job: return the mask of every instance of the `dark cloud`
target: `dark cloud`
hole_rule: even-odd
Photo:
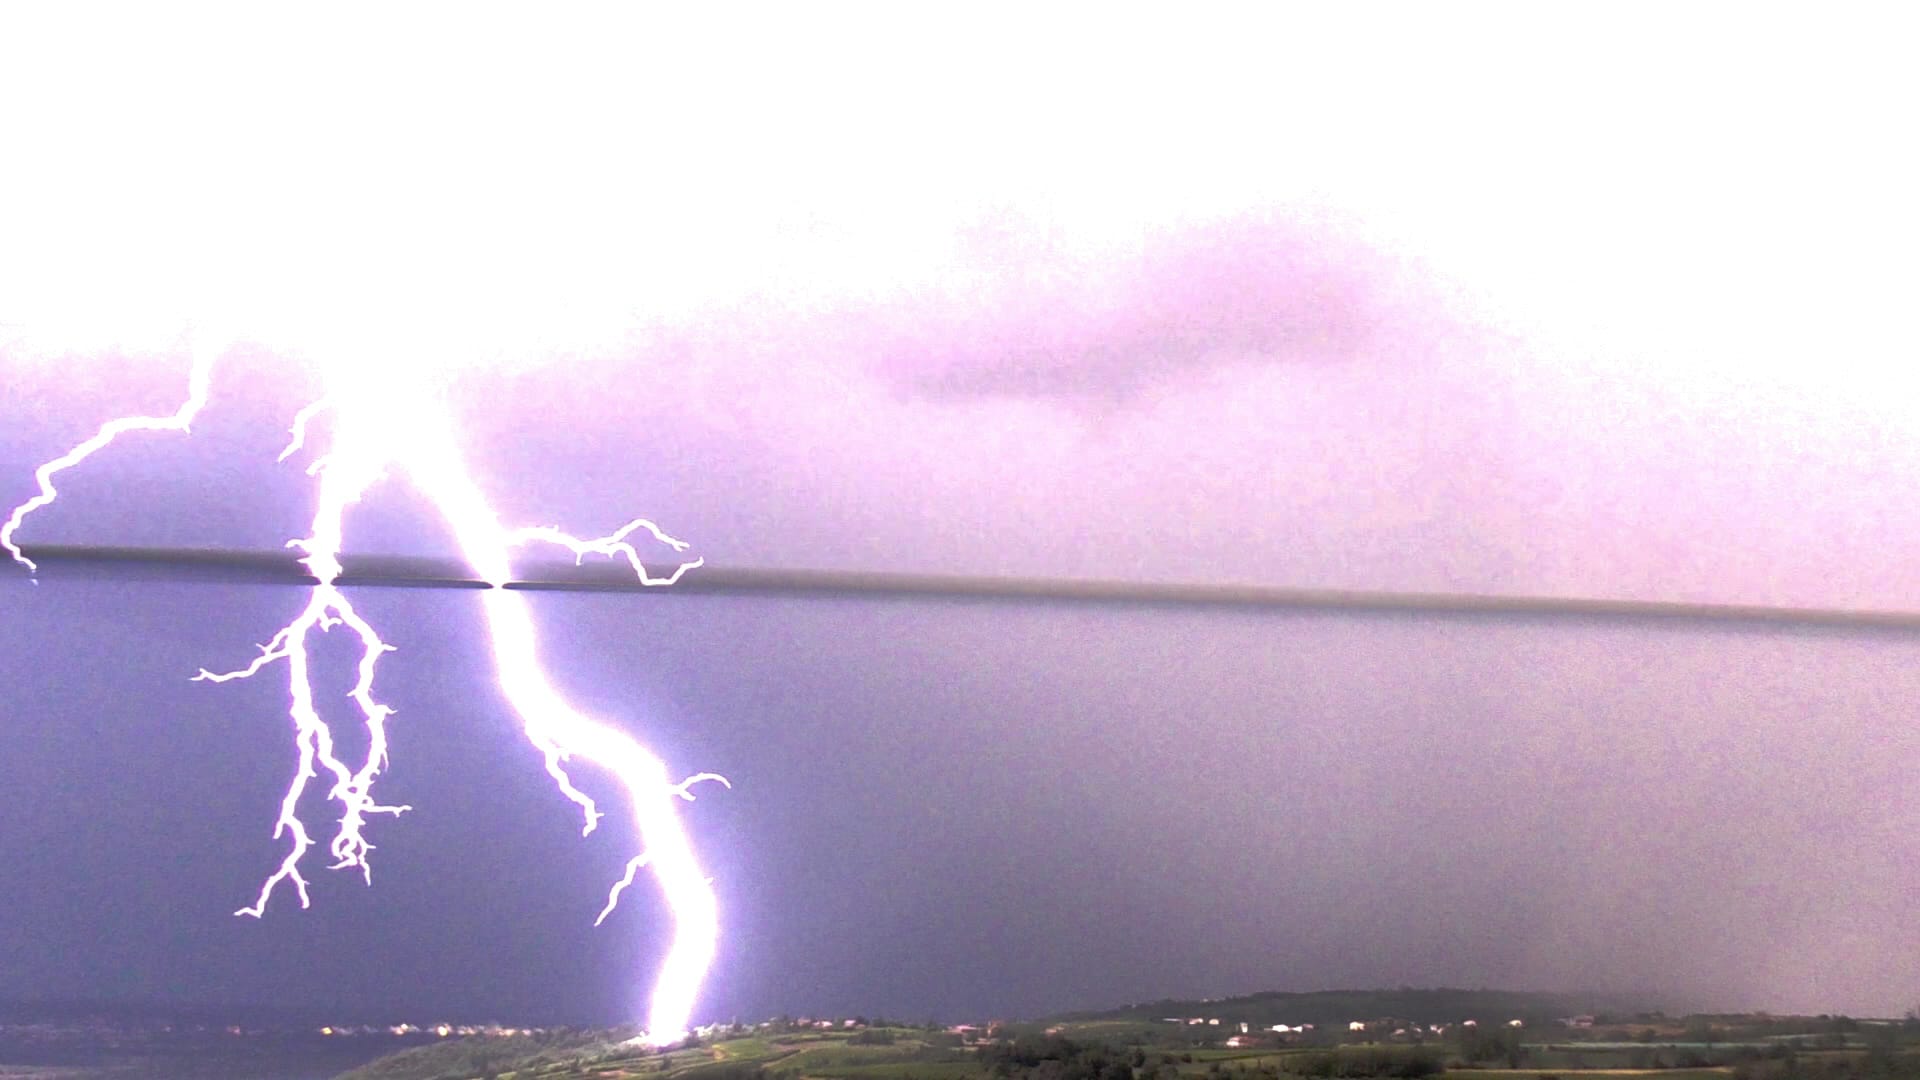
[[[1078,273],[1023,222],[994,222],[969,233],[969,253],[985,265],[994,285],[922,308],[884,344],[880,370],[889,383],[910,395],[932,398],[1040,398],[1082,403],[1123,403],[1154,385],[1233,365],[1343,361],[1366,353],[1391,322],[1391,279],[1385,259],[1327,228],[1296,222],[1244,218],[1150,238],[1132,258],[1104,265],[1097,273]]]

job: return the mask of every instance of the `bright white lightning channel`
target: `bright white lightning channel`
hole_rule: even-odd
[[[669,586],[703,560],[682,561],[664,577],[649,573],[628,537],[641,531],[677,553],[688,547],[647,520],[636,520],[607,536],[582,540],[550,527],[507,529],[500,524],[458,453],[452,420],[434,394],[361,370],[331,371],[327,396],[298,413],[282,460],[303,448],[309,423],[323,410],[333,414],[333,445],[306,470],[319,482],[311,535],[289,542],[317,582],[301,612],[272,638],[249,665],[225,672],[201,671],[195,679],[216,682],[248,677],[279,661],[287,665],[298,766],[281,802],[273,837],[289,841],[284,857],[240,915],[260,917],[278,889],[290,885],[304,908],[310,900],[301,865],[315,841],[297,812],[310,780],[331,778],[327,796],[343,809],[329,848],[333,869],[356,869],[370,882],[368,820],[410,809],[375,801],[372,784],[387,763],[386,721],[392,710],[372,695],[377,661],[390,648],[337,587],[346,510],[391,468],[402,472],[444,517],[473,572],[493,587],[480,594],[502,689],[559,788],[581,811],[589,834],[602,816],[593,799],[574,785],[566,766],[575,758],[606,769],[625,787],[642,848],[613,887],[595,925],[606,918],[641,866],[651,870],[673,915],[673,937],[652,992],[646,1040],[662,1046],[683,1037],[718,943],[718,903],[678,815],[697,781],[727,782],[712,772],[672,781],[662,761],[620,730],[577,711],[550,683],[539,662],[533,620],[525,598],[503,587],[512,577],[508,553],[524,544],[558,544],[579,559],[591,554],[625,559],[644,585]],[[38,492],[0,524],[0,544],[18,563],[35,568],[13,538],[26,517],[55,500],[54,478],[131,431],[187,431],[208,399],[215,348],[204,344],[195,353],[186,401],[170,416],[121,418],[105,424],[94,436],[37,470]],[[308,645],[314,632],[345,626],[361,640],[358,678],[348,695],[367,732],[367,755],[356,769],[343,760],[315,699]]]

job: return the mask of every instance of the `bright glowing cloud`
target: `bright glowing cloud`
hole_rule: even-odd
[[[383,643],[331,584],[349,505],[387,469],[418,486],[448,522],[477,574],[498,583],[519,541],[627,558],[640,525],[593,542],[503,528],[467,472],[438,389],[450,376],[600,348],[638,327],[697,322],[768,297],[786,311],[871,305],[916,329],[936,309],[965,341],[933,343],[897,381],[974,394],[1033,383],[1056,395],[1116,379],[1115,344],[1158,363],[1199,311],[1261,350],[1290,339],[1261,320],[1292,303],[1300,334],[1357,339],[1287,288],[1254,292],[1251,318],[1183,274],[1232,252],[1229,224],[1254,211],[1294,223],[1331,219],[1388,258],[1422,262],[1491,323],[1552,346],[1576,400],[1589,380],[1642,384],[1675,397],[1732,394],[1751,412],[1810,389],[1863,411],[1910,414],[1911,362],[1863,312],[1904,304],[1914,287],[1911,167],[1893,157],[1895,36],[1663,12],[1657,33],[1627,17],[1514,8],[1275,11],[1262,16],[1117,17],[1102,8],[969,8],[934,15],[897,8],[703,15],[614,6],[512,16],[455,8],[330,8],[326,14],[238,7],[9,15],[0,46],[0,341],[9,363],[62,362],[93,350],[163,354],[186,332],[202,344],[188,409],[144,426],[185,428],[220,342],[257,343],[321,371],[330,403],[312,534],[299,543],[322,584],[260,661],[289,664],[300,766],[280,816],[286,858],[248,910],[258,914],[282,884],[305,894],[300,860],[312,843],[293,811],[307,779],[321,778],[346,814],[329,848],[336,865],[366,871],[366,817],[394,810],[371,800],[385,714],[371,687]],[[650,1029],[663,1038],[684,1029],[719,932],[716,904],[675,816],[687,787],[630,737],[568,706],[544,675],[524,602],[497,589],[484,602],[503,687],[563,790],[593,823],[598,813],[561,767],[573,755],[620,777],[645,847],[608,902],[644,867],[664,888],[679,929],[656,988]],[[305,635],[343,623],[366,647],[354,705],[374,744],[364,763],[339,760],[303,684]],[[1039,235],[983,244],[980,223],[1006,220]],[[1030,346],[1044,332],[1055,341],[1036,382]],[[814,431],[827,444],[847,429],[836,411]],[[1076,320],[1030,298],[1086,303]],[[968,422],[955,444],[992,440]]]
[[[714,16],[601,6],[518,18],[460,8],[350,9],[328,17],[236,6],[95,17],[56,10],[14,16],[0,47],[0,141],[12,163],[0,186],[0,316],[14,339],[61,348],[176,340],[182,327],[211,321],[290,355],[342,356],[365,340],[425,344],[459,368],[525,362],[612,341],[634,326],[683,322],[759,295],[798,305],[836,305],[992,289],[1008,269],[965,237],[980,219],[1010,211],[1046,225],[1054,272],[1079,275],[1137,251],[1151,236],[1258,210],[1347,220],[1382,248],[1421,258],[1511,329],[1629,348],[1598,298],[1616,296],[1637,337],[1680,337],[1728,319],[1781,268],[1840,267],[1878,297],[1817,295],[1817,311],[1901,295],[1913,274],[1899,254],[1916,225],[1887,133],[1899,87],[1886,36],[1782,20],[1665,16],[1656,35],[1629,17],[1494,6],[1468,13],[1303,11],[1122,18],[1091,8],[987,8],[931,13],[877,7]],[[1815,331],[1805,312],[1772,311],[1775,320]]]

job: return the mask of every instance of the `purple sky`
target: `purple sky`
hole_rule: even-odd
[[[1914,326],[1915,169],[1892,132],[1913,88],[1873,26],[1561,21],[1488,8],[1473,17],[1278,15],[1268,24],[1016,23],[1010,10],[932,26],[874,13],[833,26],[401,27],[374,41],[334,27],[233,51],[189,25],[0,34],[0,129],[35,168],[8,170],[0,243],[0,505],[26,497],[33,468],[117,413],[172,409],[185,377],[184,323],[217,319],[240,336],[193,437],[146,437],[90,464],[25,540],[270,547],[301,531],[306,478],[272,460],[331,349],[457,358],[445,378],[477,470],[507,519],[594,529],[647,513],[716,563],[1920,608]],[[539,602],[569,689],[685,766],[736,780],[690,809],[731,924],[706,1011],[1014,1012],[1264,988],[1447,983],[1654,989],[1699,1004],[1895,1014],[1920,1002],[1908,898],[1920,892],[1911,636],[1516,621],[1225,615],[933,604],[553,596]],[[374,888],[323,878],[312,911],[228,920],[278,852],[265,835],[290,756],[275,687],[188,685],[192,671],[245,657],[286,615],[295,593],[1,578],[0,992],[328,1002],[609,1018],[629,1010],[657,941],[646,903],[590,928],[624,845],[581,840],[478,664],[471,596],[369,596],[399,652],[385,674],[398,714],[389,794],[420,809],[380,828]],[[379,489],[350,523],[362,551],[444,551],[448,541],[399,485]]]

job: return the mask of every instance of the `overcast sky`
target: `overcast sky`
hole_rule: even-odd
[[[832,567],[1919,608],[1915,295],[1916,171],[1900,123],[1917,89],[1888,26],[1627,7],[1569,16],[1483,6],[1151,18],[974,7],[941,19],[857,9],[728,25],[643,14],[468,23],[382,14],[300,26],[235,9],[139,24],[7,18],[0,42],[0,349],[0,505],[26,498],[34,469],[118,414],[172,410],[196,339],[231,340],[193,435],[132,439],[71,474],[23,541],[273,547],[303,532],[308,478],[273,459],[331,357],[375,355],[435,380],[462,419],[466,453],[506,519],[598,530],[646,513],[717,565]],[[1910,897],[1920,892],[1912,636],[1564,621],[1229,614],[959,603],[543,596],[535,608],[564,687],[684,768],[734,779],[687,809],[728,927],[701,1016],[848,1011],[971,1017],[1259,989],[1424,984],[1651,990],[1686,1004],[1896,1014],[1920,1003]],[[317,871],[314,908],[232,920],[280,852],[267,833],[292,760],[280,685],[187,683],[198,668],[243,662],[301,602],[293,590],[0,576],[0,994],[264,1001],[594,1021],[634,1016],[661,943],[662,909],[646,894],[591,927],[631,837],[584,840],[491,683],[473,596],[387,591],[362,601],[399,648],[381,677],[397,713],[387,795],[418,809],[377,827],[374,886]],[[450,551],[425,507],[400,483],[376,489],[348,522],[359,551]]]

